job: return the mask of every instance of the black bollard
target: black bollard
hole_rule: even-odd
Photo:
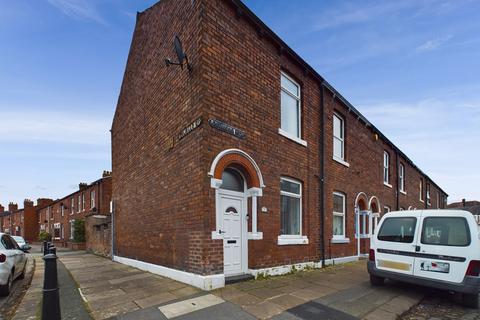
[[[50,247],[49,252],[51,254],[55,255],[56,257],[56,248],[57,247],[54,246]]]
[[[47,241],[43,241],[42,245],[42,249],[43,255],[49,254],[48,253],[48,243]]]
[[[42,320],[61,320],[59,293],[57,273],[57,259],[56,255],[52,254],[48,254],[43,257],[45,262],[44,279],[43,291],[42,312]]]

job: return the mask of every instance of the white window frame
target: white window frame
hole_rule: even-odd
[[[282,191],[280,186],[280,196],[286,196],[295,198],[300,199],[299,212],[299,225],[300,229],[299,231],[299,235],[278,235],[278,245],[291,245],[304,244],[308,244],[308,237],[303,235],[302,231],[303,227],[302,222],[303,224],[303,208],[302,203],[303,189],[303,185],[301,181],[294,179],[286,177],[280,177],[280,185],[282,180],[290,182],[299,185],[299,194],[287,192],[288,191]],[[281,214],[281,206],[280,208],[280,216]]]
[[[338,192],[333,192],[332,196],[332,200],[335,196],[338,196],[342,197],[343,201],[343,208],[344,212],[335,212],[332,208],[333,217],[338,216],[344,217],[343,218],[343,235],[333,235],[333,218],[332,221],[332,241],[335,242],[335,240],[347,240],[346,235],[346,196],[344,193]]]
[[[83,191],[81,195],[82,199],[82,211],[85,211],[86,206],[85,203],[86,203],[85,200],[85,194]]]
[[[384,185],[389,186],[387,187],[392,187],[390,183],[390,177],[389,173],[390,173],[389,169],[390,165],[390,154],[385,150],[384,149],[383,162],[383,181]]]
[[[333,125],[332,123],[333,129],[333,147],[332,145],[333,151],[333,158],[341,163],[346,163],[345,158],[345,122],[344,118],[340,115],[334,112],[333,117]],[[335,134],[335,119],[336,117],[339,121],[341,126],[341,136],[343,137],[337,137]],[[338,157],[335,153],[335,140],[339,140],[341,143],[341,157]]]
[[[281,92],[285,93],[297,101],[298,115],[297,123],[298,129],[298,135],[293,135],[282,128],[281,117],[282,104],[281,103],[281,96],[280,99],[280,123],[279,134],[280,134],[304,146],[308,146],[307,145],[306,141],[302,139],[302,128],[301,124],[302,114],[301,88],[300,84],[287,74],[281,70],[281,80],[280,78]],[[285,77],[289,81],[296,85],[298,89],[298,95],[290,91],[282,86],[282,77]]]
[[[399,169],[399,176],[400,192],[404,194],[406,194],[405,185],[405,167],[402,162],[401,164],[400,162]]]
[[[61,209],[60,207],[61,213],[62,218],[64,215],[64,204],[63,203],[59,204],[61,205]]]
[[[74,214],[75,208],[75,199],[73,196],[70,200],[71,202],[71,206],[70,211],[71,209],[70,215]]]
[[[430,206],[431,206],[430,188],[430,185],[428,185],[426,189],[426,195],[427,205]]]
[[[92,190],[90,193],[90,209],[94,208],[95,206],[95,199],[96,193],[95,195],[95,190]]]
[[[70,238],[68,239],[72,240],[73,239],[74,229],[74,220],[71,220],[69,221],[70,225]]]

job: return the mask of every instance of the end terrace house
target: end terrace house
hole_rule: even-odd
[[[119,99],[112,126],[112,144],[114,227],[113,251],[115,260],[186,282],[206,290],[222,286],[233,277],[262,274],[279,274],[307,266],[318,267],[329,263],[353,260],[368,253],[370,236],[382,214],[387,211],[445,207],[447,194],[335,89],[239,0],[165,0],[138,14]]]

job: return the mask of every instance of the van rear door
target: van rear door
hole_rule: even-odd
[[[418,232],[416,232],[418,215],[411,215],[394,215],[385,217],[376,236],[375,243],[375,259],[376,267],[382,270],[413,275],[415,256],[415,245]]]
[[[446,216],[431,216],[425,215],[421,217],[420,230],[421,236],[418,237],[417,248],[418,249],[415,265],[414,275],[422,277],[458,283],[462,282],[464,278],[471,257],[476,256],[475,249],[478,246],[473,246],[472,241],[479,241],[476,239],[472,239],[471,232],[472,226],[475,227],[473,221],[469,221],[465,216],[456,214]]]

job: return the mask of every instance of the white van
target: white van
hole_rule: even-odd
[[[473,215],[469,212],[458,210],[416,210],[386,213],[382,218],[372,238],[368,264],[368,270],[372,285],[382,285],[385,278],[417,284],[435,288],[458,292],[462,294],[464,304],[477,309],[480,284],[480,242],[479,227]]]

